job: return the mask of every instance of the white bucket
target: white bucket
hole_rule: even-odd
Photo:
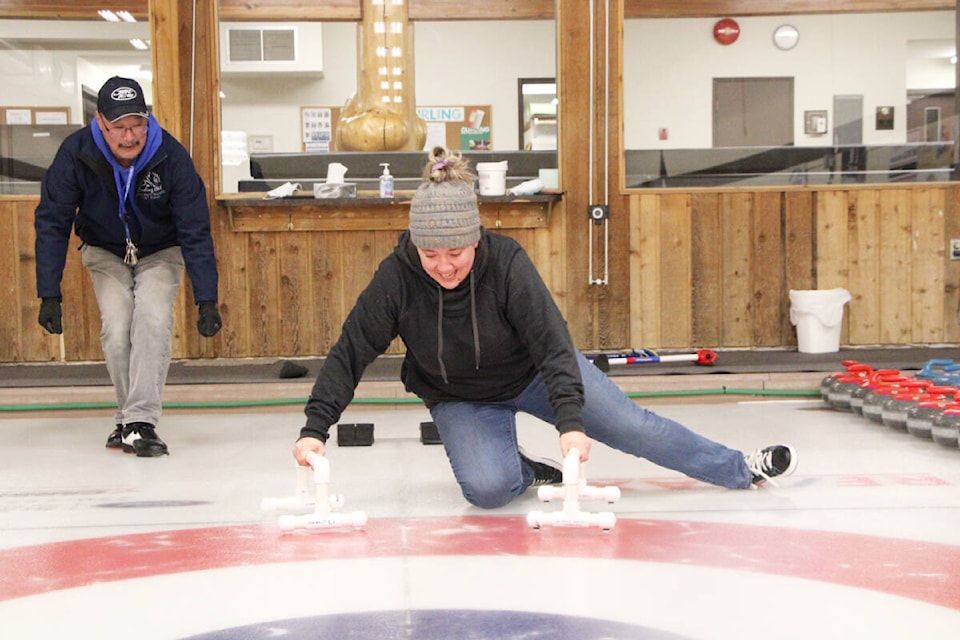
[[[791,322],[796,326],[799,353],[830,353],[839,351],[840,337],[842,325],[844,306],[852,297],[846,289],[838,288],[829,290],[789,290],[789,296],[791,304],[790,313]]]
[[[500,162],[481,162],[476,165],[477,169],[480,195],[495,196],[500,196],[506,194],[506,176],[508,165],[508,161],[502,161]]]

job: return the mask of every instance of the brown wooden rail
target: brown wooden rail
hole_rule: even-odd
[[[947,256],[948,239],[960,237],[960,185],[947,185],[810,190],[662,192],[630,195],[627,246],[630,339],[634,345],[652,348],[788,348],[796,345],[795,331],[789,320],[788,290],[845,287],[854,295],[845,312],[842,345],[944,344],[960,341],[957,313],[960,296],[960,263]],[[213,341],[198,337],[189,284],[182,291],[175,330],[174,358],[324,355],[337,336],[345,315],[381,260],[393,248],[399,230],[234,230],[226,206],[214,212],[214,232],[221,275],[221,303],[225,327]],[[0,362],[59,360],[59,339],[47,335],[36,323],[32,216],[37,198],[5,196],[0,197],[0,224],[8,232],[0,235],[0,293],[16,303],[0,316]],[[88,277],[71,250],[64,281],[65,351],[67,361],[100,360],[99,320]],[[547,226],[505,228],[501,231],[521,241],[543,274],[576,335],[585,321],[578,308],[568,308],[562,284],[566,275],[551,239],[560,218],[569,215],[561,202],[552,212]]]

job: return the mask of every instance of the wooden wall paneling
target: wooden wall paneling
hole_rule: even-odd
[[[723,308],[721,275],[723,261],[722,246],[719,241],[723,234],[720,211],[722,199],[718,193],[695,192],[691,197],[692,225],[691,248],[691,305],[692,311],[691,346],[710,348],[720,345],[722,333],[721,317]]]
[[[64,296],[63,306],[66,361],[101,360],[103,356],[99,337],[101,325],[99,309],[89,273],[81,263],[80,240],[75,235],[71,237],[63,279],[62,288]],[[57,344],[58,340],[54,338],[53,345]],[[68,335],[68,324],[71,330]]]
[[[11,332],[4,335],[6,340],[10,340],[15,346],[8,359],[4,356],[0,361],[27,362],[37,360],[37,354],[45,352],[49,342],[46,331],[40,327],[37,321],[40,301],[37,297],[34,214],[39,198],[31,198],[27,200],[0,202],[0,210],[4,211],[0,219],[6,220],[8,215],[12,216],[13,226],[14,231],[9,237],[16,242],[9,255],[18,262],[15,284],[19,310],[18,325],[10,326]],[[0,255],[8,255],[7,250],[3,249]]]
[[[317,353],[326,353],[338,339],[342,323],[348,310],[343,301],[343,280],[340,267],[343,250],[343,233],[311,233],[311,266],[313,294],[316,305],[312,311],[317,332],[312,349]]]
[[[911,340],[912,325],[910,317],[910,303],[911,263],[913,252],[910,191],[896,189],[882,191],[880,202],[880,254],[878,283],[880,302],[879,306],[880,340],[882,344],[908,344]]]
[[[815,204],[817,192],[809,191],[786,191],[783,196],[784,262],[787,313],[784,314],[782,324],[785,346],[796,346],[797,342],[795,329],[789,315],[789,289],[808,290],[815,288],[816,276],[815,262],[816,248]]]
[[[191,340],[194,334],[199,338],[195,320],[191,325],[187,316],[187,308],[193,304],[193,291],[185,270],[181,280],[181,285],[174,308],[173,317],[173,329],[171,345],[171,356],[175,359],[187,358],[192,352],[190,348]]]
[[[722,324],[723,328],[722,347],[751,347],[753,338],[752,318],[754,312],[752,274],[752,201],[747,193],[732,192],[722,194],[721,203],[723,266],[721,277],[723,292]]]
[[[247,236],[248,252],[248,280],[250,287],[250,294],[248,300],[248,310],[250,317],[248,341],[249,356],[269,356],[278,354],[280,346],[279,327],[280,304],[278,238],[275,233],[253,233]]]
[[[658,348],[662,346],[661,337],[661,248],[660,240],[661,232],[661,223],[660,209],[662,196],[653,194],[645,194],[634,198],[639,204],[635,207],[637,221],[631,232],[636,239],[631,243],[637,247],[633,260],[636,266],[631,271],[631,278],[634,282],[631,286],[631,299],[633,311],[631,315],[631,346],[650,348]]]
[[[359,295],[368,284],[374,273],[382,257],[376,253],[376,232],[342,232],[342,252],[338,262],[339,277],[342,282],[343,319],[347,315],[354,305]]]
[[[660,347],[675,348],[687,346],[691,343],[692,323],[691,223],[691,206],[689,196],[685,194],[665,196],[661,198],[661,221],[659,241],[661,248],[661,276],[659,284],[662,290],[660,315],[661,333]]]
[[[848,271],[847,264],[849,247],[848,236],[849,223],[847,218],[850,214],[848,198],[848,192],[837,190],[822,192],[817,201],[817,289],[848,288]],[[847,326],[849,322],[849,313],[844,313],[841,344],[846,344],[848,339]]]
[[[879,241],[879,191],[872,189],[864,189],[850,192],[853,215],[850,219],[849,234],[849,272],[847,288],[852,298],[844,314],[849,316],[848,339],[851,344],[864,345],[880,343],[880,297],[877,285],[880,258]]]
[[[951,259],[948,255],[945,259],[946,279],[944,289],[945,293],[944,306],[944,342],[960,342],[960,262]],[[960,238],[960,190],[954,185],[947,187],[944,197],[945,205],[945,235],[948,242],[953,239]]]
[[[848,246],[847,239],[847,205],[846,192],[837,190],[819,192],[816,202],[816,261],[815,266],[816,278],[812,289],[830,289],[840,287],[847,287],[847,267],[846,263]],[[841,344],[844,344],[847,335],[845,326],[841,335]],[[849,320],[849,314],[844,314],[844,326]]]
[[[249,289],[247,281],[246,235],[233,233],[230,229],[226,207],[217,207],[212,210],[211,228],[213,236],[219,276],[219,308],[223,323],[221,331],[212,339],[204,339],[204,349],[211,349],[215,355],[223,357],[243,357],[248,356],[246,336],[247,336],[250,316],[246,302]]]
[[[394,230],[376,232],[374,239],[374,249],[372,255],[373,259],[370,277],[372,278],[378,265],[383,259],[392,252],[397,243],[400,233]],[[405,348],[399,337],[394,339],[390,346],[386,352],[389,355],[402,354],[405,352]]]
[[[912,191],[914,201],[912,209],[914,250],[911,288],[912,341],[918,343],[938,343],[944,340],[944,262],[946,243],[944,235],[944,202],[942,189],[917,189]]]
[[[570,324],[576,320],[571,317],[574,308],[571,306],[567,286],[569,264],[568,247],[566,239],[566,223],[569,214],[565,199],[554,206],[553,210],[547,222],[547,228],[537,235],[540,241],[545,244],[544,251],[548,258],[548,270],[550,277],[548,281],[548,285],[561,312]]]
[[[784,337],[781,330],[783,317],[787,299],[783,261],[781,206],[781,193],[774,191],[761,191],[753,194],[752,262],[753,308],[752,320],[753,328],[752,347],[771,347],[783,344]]]
[[[18,290],[21,280],[19,262],[18,240],[20,236],[19,228],[20,224],[16,202],[0,200],[0,222],[9,233],[0,234],[0,296],[4,300],[15,300],[19,303],[14,307],[15,313],[9,313],[10,306],[6,304],[7,313],[0,314],[0,360],[10,362],[22,361],[22,355],[17,337],[21,335],[26,325],[26,318],[30,313],[31,307],[25,304],[28,299],[24,296],[20,296]],[[33,308],[38,306],[34,301]]]
[[[301,356],[309,354],[311,346],[308,338],[316,332],[312,310],[316,308],[316,303],[313,299],[313,289],[311,281],[309,233],[301,232],[278,233],[280,263],[278,276],[279,298],[279,316],[278,320],[279,344],[278,356]]]

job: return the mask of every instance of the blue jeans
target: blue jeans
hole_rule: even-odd
[[[537,376],[518,397],[504,402],[444,402],[433,406],[431,412],[462,493],[470,504],[483,508],[497,508],[505,505],[528,488],[534,480],[533,470],[519,460],[516,424],[516,412],[525,412],[551,424],[556,421],[542,376]],[[660,416],[639,406],[602,372],[580,354],[578,359],[585,392],[585,402],[582,414],[586,434],[593,440],[705,482],[729,488],[744,489],[752,485],[752,476],[742,453],[698,435],[675,421]]]
[[[161,398],[170,364],[174,308],[184,266],[180,247],[172,247],[142,258],[133,266],[125,264],[121,258],[100,247],[83,245],[82,262],[89,271],[101,316],[101,343],[106,364],[117,398],[116,424],[144,422],[157,426],[161,413]]]

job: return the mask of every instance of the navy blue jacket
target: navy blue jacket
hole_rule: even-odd
[[[126,238],[123,224],[118,216],[119,200],[112,167],[96,145],[90,127],[86,126],[67,137],[59,149],[42,182],[40,202],[35,212],[37,297],[60,297],[62,276],[72,227],[83,243],[103,248],[122,258],[126,249]],[[210,217],[205,188],[186,149],[164,129],[162,143],[150,162],[136,177],[136,199],[140,214],[129,213],[130,234],[141,258],[161,250],[180,245],[187,273],[192,283],[196,302],[218,300],[218,275],[210,226]]]

